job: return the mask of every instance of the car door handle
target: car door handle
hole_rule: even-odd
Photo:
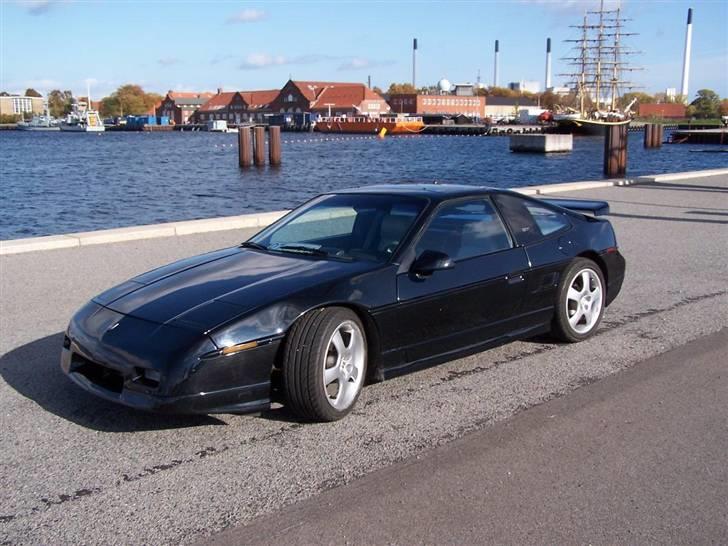
[[[513,273],[506,276],[506,281],[507,279],[508,284],[514,284],[519,283],[524,281],[525,279],[524,275],[520,273]]]

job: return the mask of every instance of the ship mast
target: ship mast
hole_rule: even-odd
[[[627,64],[624,57],[637,52],[624,47],[621,42],[623,37],[635,34],[623,32],[623,25],[627,20],[621,16],[621,8],[610,10],[604,9],[604,0],[600,0],[599,11],[585,11],[582,24],[571,26],[580,30],[580,38],[565,40],[574,44],[574,55],[561,59],[578,69],[572,73],[560,74],[571,78],[570,86],[575,89],[582,117],[588,117],[587,106],[587,98],[592,102],[595,117],[604,116],[605,112],[599,113],[602,104],[608,105],[610,112],[617,112],[620,89],[633,89],[637,87],[622,78],[623,72],[640,70]]]

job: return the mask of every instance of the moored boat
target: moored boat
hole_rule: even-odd
[[[40,116],[35,116],[28,122],[23,121],[16,124],[16,128],[19,130],[28,131],[59,131],[58,121],[48,115],[38,115]]]
[[[373,117],[363,116],[343,117],[324,117],[317,121],[315,129],[320,132],[327,133],[379,134],[382,130],[386,130],[386,134],[416,134],[424,131],[425,125],[421,117],[409,116],[391,116]]]

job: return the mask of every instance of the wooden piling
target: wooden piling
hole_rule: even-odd
[[[644,148],[649,148],[653,147],[653,124],[644,124]]]
[[[252,149],[253,151],[251,132],[249,127],[240,127],[238,136],[239,152],[239,166],[245,168],[249,167],[253,164],[252,157]]]
[[[618,177],[626,175],[627,165],[627,146],[628,128],[626,124],[614,125],[606,127],[605,135],[604,158],[604,174],[609,177]]]
[[[265,165],[265,127],[261,126],[256,126],[254,129],[254,164],[259,167]]]
[[[662,124],[654,124],[653,129],[653,147],[657,147],[657,148],[661,147],[663,141],[664,135],[664,128]]]
[[[281,163],[281,130],[280,126],[269,126],[269,162],[271,166],[279,166]]]

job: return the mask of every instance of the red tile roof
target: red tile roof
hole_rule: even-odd
[[[173,99],[188,98],[211,98],[216,94],[209,92],[188,92],[172,91],[170,90],[167,94],[167,96]]]
[[[363,89],[367,89],[365,85],[360,83],[342,82],[308,81],[291,81],[298,88],[302,95],[306,97],[310,101],[314,101],[318,99],[322,93],[326,92],[327,95],[335,89],[348,88],[346,89],[356,88],[360,89],[363,97],[364,93]],[[352,93],[351,89],[349,92]]]
[[[216,110],[227,107],[230,103],[237,92],[222,92],[212,96],[209,100],[200,107],[200,111],[205,111]]]
[[[271,90],[241,91],[240,93],[249,108],[258,108],[266,106],[272,102],[279,94],[280,90],[276,89]]]

